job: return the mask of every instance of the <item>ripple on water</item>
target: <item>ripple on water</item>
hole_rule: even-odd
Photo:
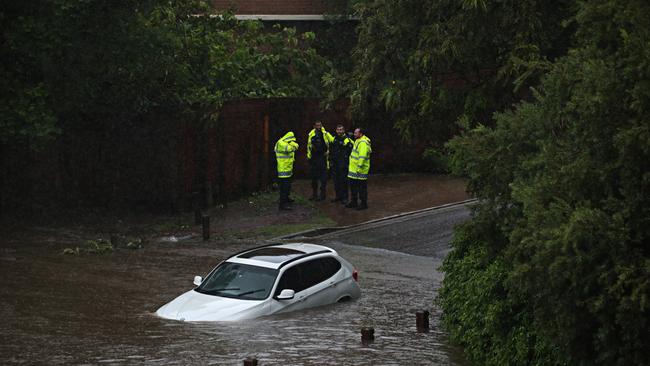
[[[73,275],[59,277],[58,281],[36,281],[36,286],[53,287],[48,296],[28,310],[11,302],[0,302],[0,314],[12,313],[13,323],[1,325],[0,361],[49,359],[58,364],[196,364],[239,365],[248,356],[256,356],[262,365],[338,365],[342,364],[421,365],[464,365],[459,353],[447,344],[445,334],[439,327],[439,311],[433,307],[433,300],[442,277],[436,270],[440,263],[437,259],[327,242],[359,269],[362,297],[358,300],[309,310],[234,323],[191,323],[163,320],[152,315],[156,308],[189,288],[194,274],[207,272],[223,255],[242,249],[235,247],[212,249],[210,259],[197,247],[182,255],[170,255],[167,251],[131,254],[128,262],[119,258],[120,253],[116,251],[114,260],[88,258],[56,267],[60,257],[51,259],[52,273],[66,273],[67,266],[74,265]],[[4,288],[17,289],[4,298],[16,298],[24,302],[37,300],[30,289],[9,286],[7,278],[18,278],[23,285],[41,274],[35,264],[33,273],[24,274],[25,278],[5,276]],[[414,311],[427,308],[432,314],[430,333],[416,333]],[[376,340],[368,345],[361,344],[360,327],[374,326]],[[111,276],[110,287],[101,280]]]

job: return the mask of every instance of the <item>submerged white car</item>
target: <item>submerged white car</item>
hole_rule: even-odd
[[[195,276],[194,283],[198,287],[183,294],[157,310],[156,314],[163,318],[187,321],[235,321],[256,318],[262,316],[298,310],[360,298],[360,289],[357,283],[358,274],[351,264],[339,256],[333,249],[320,245],[300,243],[270,245],[251,249],[234,255],[221,263],[210,272],[204,280],[199,276]]]

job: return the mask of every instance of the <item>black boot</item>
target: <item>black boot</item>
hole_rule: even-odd
[[[310,201],[314,201],[317,200],[318,196],[318,184],[316,180],[312,179],[311,185],[312,189],[312,194],[310,198],[309,199]]]
[[[315,188],[312,193],[312,196],[308,199],[311,201],[316,201],[318,198],[317,194],[317,190]]]
[[[352,201],[352,200],[346,204],[345,207],[348,208],[357,208],[358,206],[356,201]]]

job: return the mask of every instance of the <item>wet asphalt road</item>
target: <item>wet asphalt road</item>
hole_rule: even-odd
[[[450,249],[450,245],[453,235],[453,230],[455,226],[469,219],[471,201],[463,204],[454,205],[393,218],[338,231],[317,237],[311,240],[326,245],[331,242],[340,242],[346,244],[385,249],[413,255],[432,257],[442,261]]]

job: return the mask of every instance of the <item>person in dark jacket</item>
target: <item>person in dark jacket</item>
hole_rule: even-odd
[[[334,184],[336,196],[331,202],[340,202],[346,205],[348,198],[348,173],[349,159],[353,146],[353,142],[346,134],[344,126],[339,124],[335,129],[336,134],[330,146],[330,170]]]
[[[321,201],[325,200],[329,165],[328,162],[329,146],[333,139],[333,136],[323,128],[321,121],[316,121],[313,126],[314,128],[309,132],[307,142],[307,156],[310,166],[312,193],[310,200]],[[320,193],[318,195],[319,187],[320,182]]]

